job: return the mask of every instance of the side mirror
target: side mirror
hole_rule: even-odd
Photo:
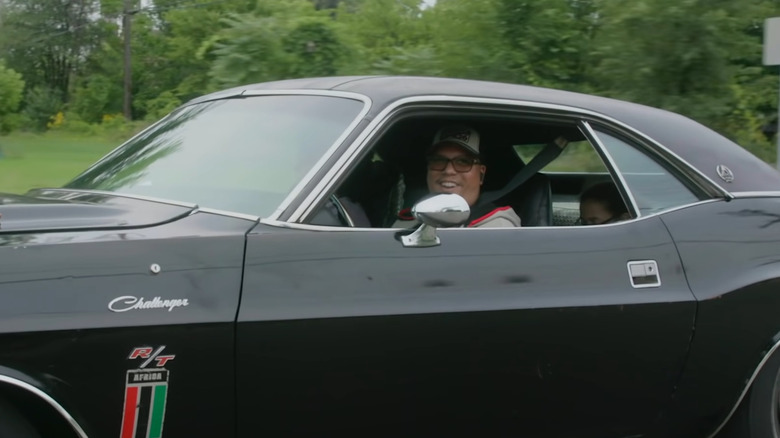
[[[451,227],[461,225],[467,221],[470,214],[470,207],[462,196],[455,194],[437,194],[423,199],[413,206],[411,212],[414,217],[422,222],[421,226],[411,234],[401,237],[402,244],[406,247],[427,247],[440,245],[440,240],[436,233],[437,227]]]

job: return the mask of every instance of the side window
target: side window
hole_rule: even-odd
[[[552,220],[550,225],[557,226],[574,226],[583,224],[580,209],[581,196],[593,188],[614,188],[613,179],[607,167],[590,142],[583,138],[579,139],[574,138],[566,147],[556,159],[544,166],[540,173],[549,179],[551,186],[551,208]],[[522,144],[514,146],[515,151],[520,159],[525,163],[529,162],[544,148],[546,144]],[[618,191],[614,189],[616,206],[611,206],[605,210],[627,211],[625,204],[621,199]],[[599,193],[595,193],[594,197],[600,200],[604,197]]]
[[[467,226],[479,226],[480,221],[498,211],[514,214],[521,227],[599,225],[617,222],[697,201],[697,196],[663,166],[634,146],[603,131],[596,134],[600,144],[596,146],[573,119],[535,118],[487,112],[477,113],[455,111],[449,116],[405,115],[392,122],[364,149],[348,171],[342,175],[305,221],[310,224],[338,227],[393,228],[413,223],[409,209],[433,191],[462,194],[472,209]],[[468,134],[479,154],[469,152],[461,145],[436,140],[441,132],[455,126]],[[560,138],[566,139],[566,146],[556,157],[547,146]],[[529,175],[522,170],[539,155],[543,168]],[[430,154],[434,145],[439,145],[438,155]],[[638,212],[632,206],[632,198],[637,203]],[[519,187],[514,186],[516,180],[523,180]],[[450,147],[441,149],[443,142]]]
[[[658,163],[626,142],[602,131],[596,130],[598,137],[623,178],[634,199],[641,214],[645,215],[698,201],[698,197],[679,180],[666,169]]]

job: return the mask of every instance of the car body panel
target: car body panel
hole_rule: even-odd
[[[119,436],[127,370],[141,369],[144,357],[130,358],[131,352],[137,347],[161,348],[157,357],[174,356],[163,363],[151,361],[145,369],[165,369],[169,372],[167,406],[164,427],[172,436],[202,433],[232,435],[233,323],[239,299],[245,234],[253,225],[252,221],[204,213],[196,213],[177,221],[156,227],[95,231],[0,234],[0,257],[3,267],[0,277],[3,305],[0,309],[0,362],[4,367],[25,373],[40,383],[41,389],[70,410],[90,436]],[[177,307],[152,307],[131,309],[131,297],[142,297],[148,302],[155,300],[179,300]],[[198,425],[192,425],[192,415],[199,415]],[[188,406],[192,399],[202,399],[196,406]],[[152,264],[160,267],[158,274],[151,271]],[[116,311],[108,310],[112,302]]]
[[[249,236],[243,298],[238,320],[238,363],[239,437],[261,431],[273,435],[286,431],[296,434],[409,434],[413,430],[439,435],[488,429],[499,437],[511,433],[556,436],[614,434],[618,436],[639,433],[667,403],[686,357],[696,306],[683,275],[677,251],[658,217],[627,224],[587,229],[440,230],[441,248],[403,248],[393,237],[394,231],[329,231],[277,229],[262,225]],[[635,289],[629,283],[627,261],[656,259],[663,283],[659,288]],[[555,424],[559,415],[572,421]],[[665,321],[661,328],[654,324],[660,317]]]
[[[0,233],[7,234],[12,232],[31,231],[61,231],[81,229],[87,230],[102,229],[127,229],[150,226],[172,221],[189,215],[197,206],[179,203],[163,202],[151,202],[130,197],[118,197],[109,193],[83,192],[49,189],[32,191],[25,196],[6,196],[0,199],[0,203],[3,207],[3,215],[0,219]]]
[[[688,429],[680,429],[680,436],[712,431],[712,426],[725,418],[744,390],[746,384],[780,332],[780,296],[777,292],[780,285],[780,239],[776,236],[780,221],[780,200],[773,198],[754,199],[741,198],[726,202],[716,202],[678,210],[662,216],[679,249],[690,286],[699,303],[695,336],[686,370],[675,399],[672,415],[684,425],[694,418],[701,419],[712,418],[712,422],[700,421]],[[708,226],[701,226],[700,218],[707,218]]]

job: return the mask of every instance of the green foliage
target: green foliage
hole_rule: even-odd
[[[173,111],[176,108],[182,104],[181,100],[171,91],[166,91],[155,98],[150,99],[144,102],[148,121],[154,121]]]
[[[16,111],[22,97],[24,86],[24,82],[21,75],[13,70],[7,68],[0,62],[0,115],[7,114]]]
[[[318,18],[310,18],[295,26],[283,39],[283,49],[294,58],[290,67],[289,76],[294,77],[323,76],[331,76],[337,74],[337,64],[345,49],[339,40],[330,23]]]
[[[716,99],[727,92],[728,63],[727,54],[730,43],[724,36],[723,27],[730,27],[729,19],[721,10],[709,8],[692,0],[648,0],[605,11],[610,20],[599,37],[601,59],[598,72],[601,87],[630,100],[667,108],[674,111],[687,112],[696,108],[709,113],[697,104],[695,108],[687,104],[702,94]],[[713,101],[708,107],[714,106],[721,107],[722,103]],[[634,41],[629,46],[624,41]],[[645,39],[644,35],[654,35]]]
[[[85,136],[95,135],[98,131],[97,126],[80,119],[78,115],[74,113],[58,113],[48,125],[50,131],[55,132],[60,132]]]
[[[435,67],[445,76],[465,78],[507,81],[514,79],[510,73],[510,64],[506,56],[510,50],[496,27],[499,21],[498,1],[488,0],[478,2],[463,0],[444,0],[437,4],[435,8],[424,12],[421,16],[425,28],[430,34],[430,46],[435,54],[436,63]]]
[[[25,126],[31,126],[31,121],[25,114],[21,113],[12,113],[0,117],[0,134],[7,134],[12,132]]]
[[[121,101],[122,95],[122,91],[112,79],[103,75],[98,74],[88,77],[74,92],[69,108],[78,115],[81,120],[90,123],[95,123],[99,122],[104,114],[117,111],[116,102]]]
[[[29,118],[30,124],[29,128],[36,131],[45,131],[52,118],[62,109],[63,105],[62,96],[59,90],[43,86],[38,86],[26,91],[24,113]]]
[[[277,35],[282,32],[281,25],[277,19],[270,17],[257,17],[250,15],[240,16],[236,15],[225,20],[228,28],[220,33],[220,37],[213,43],[215,60],[209,72],[213,82],[218,87],[227,87],[245,83],[282,79],[288,70],[291,63],[291,56],[282,50],[282,44]]]
[[[443,69],[440,65],[440,61],[436,49],[430,46],[419,46],[407,49],[398,48],[395,53],[390,54],[385,58],[374,63],[370,71],[372,74],[407,75],[419,75],[438,76],[442,75]]]
[[[134,22],[135,36],[133,42],[133,82],[134,112],[135,118],[151,118],[159,114],[160,109],[171,105],[159,103],[161,98],[168,101],[173,99],[161,96],[171,94],[175,100],[182,102],[214,90],[210,85],[208,73],[213,59],[207,50],[201,49],[224,27],[223,18],[225,13],[218,8],[220,4],[211,7],[184,9],[171,8],[162,11],[157,19],[142,15]]]
[[[205,52],[215,56],[209,73],[214,87],[227,87],[247,83],[282,79],[291,77],[335,75],[338,71],[338,63],[346,49],[341,42],[328,15],[315,9],[313,4],[307,0],[281,2],[260,0],[254,13],[232,15],[224,20],[225,28],[209,41]]]
[[[8,132],[13,128],[18,121],[16,118],[10,118],[7,116],[16,111],[22,98],[24,86],[24,82],[20,74],[12,70],[7,68],[0,62],[0,132]]]
[[[593,41],[602,23],[600,12],[595,0],[531,0],[520,2],[513,0],[498,0],[497,11],[498,30],[503,37],[507,47],[503,57],[507,68],[512,72],[511,81],[556,88],[560,88],[562,84],[567,84],[566,89],[585,90],[589,88],[589,69],[592,64],[591,57]]]
[[[680,112],[718,130],[767,161],[775,159],[774,141],[761,132],[776,119],[778,70],[761,66],[763,20],[780,14],[779,0],[644,0],[626,3],[602,0],[439,0],[432,6],[419,0],[237,0],[226,1],[132,0],[132,77],[133,119],[153,121],[191,98],[228,86],[296,77],[374,74],[392,74],[457,77],[529,84],[615,97]],[[0,131],[22,126],[43,130],[61,110],[65,117],[55,129],[72,132],[110,132],[117,137],[140,127],[105,115],[123,111],[123,47],[121,21],[125,0],[0,0],[0,56],[8,68],[0,67]]]
[[[126,140],[136,134],[140,132],[148,126],[148,122],[140,121],[127,121],[121,113],[109,114],[104,115],[101,124],[97,127],[96,134],[102,138],[109,139],[118,143]]]
[[[428,42],[420,18],[419,2],[412,0],[348,0],[340,3],[335,16],[341,38],[358,56],[353,67],[364,68],[387,59],[398,53],[398,49],[409,48],[421,43]]]
[[[761,128],[767,121],[768,115],[776,111],[777,95],[767,91],[776,90],[777,77],[761,66],[762,34],[761,25],[765,16],[780,15],[780,4],[775,3],[773,13],[768,0],[748,0],[738,3],[719,1],[687,0],[646,0],[628,5],[607,3],[602,11],[604,24],[596,40],[597,62],[594,68],[594,80],[600,93],[685,114],[723,133],[767,161],[775,156],[761,132]]]
[[[2,13],[3,25],[0,31],[0,53],[4,53],[7,65],[22,74],[29,87],[43,87],[57,91],[63,99],[68,97],[70,82],[74,73],[80,71],[88,55],[101,40],[103,27],[93,17],[99,12],[99,0],[65,1],[37,0],[4,0]]]
[[[23,193],[34,187],[60,187],[117,145],[116,141],[97,136],[75,135],[59,131],[43,134],[17,133],[7,136],[0,136],[0,145],[4,155],[0,162],[0,192]]]

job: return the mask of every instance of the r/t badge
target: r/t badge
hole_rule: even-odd
[[[164,368],[165,364],[174,359],[176,355],[160,355],[166,346],[161,346],[156,349],[149,347],[135,347],[128,356],[128,360],[143,360],[138,369],[131,369],[126,372],[125,397],[120,438],[162,438],[170,371]]]

